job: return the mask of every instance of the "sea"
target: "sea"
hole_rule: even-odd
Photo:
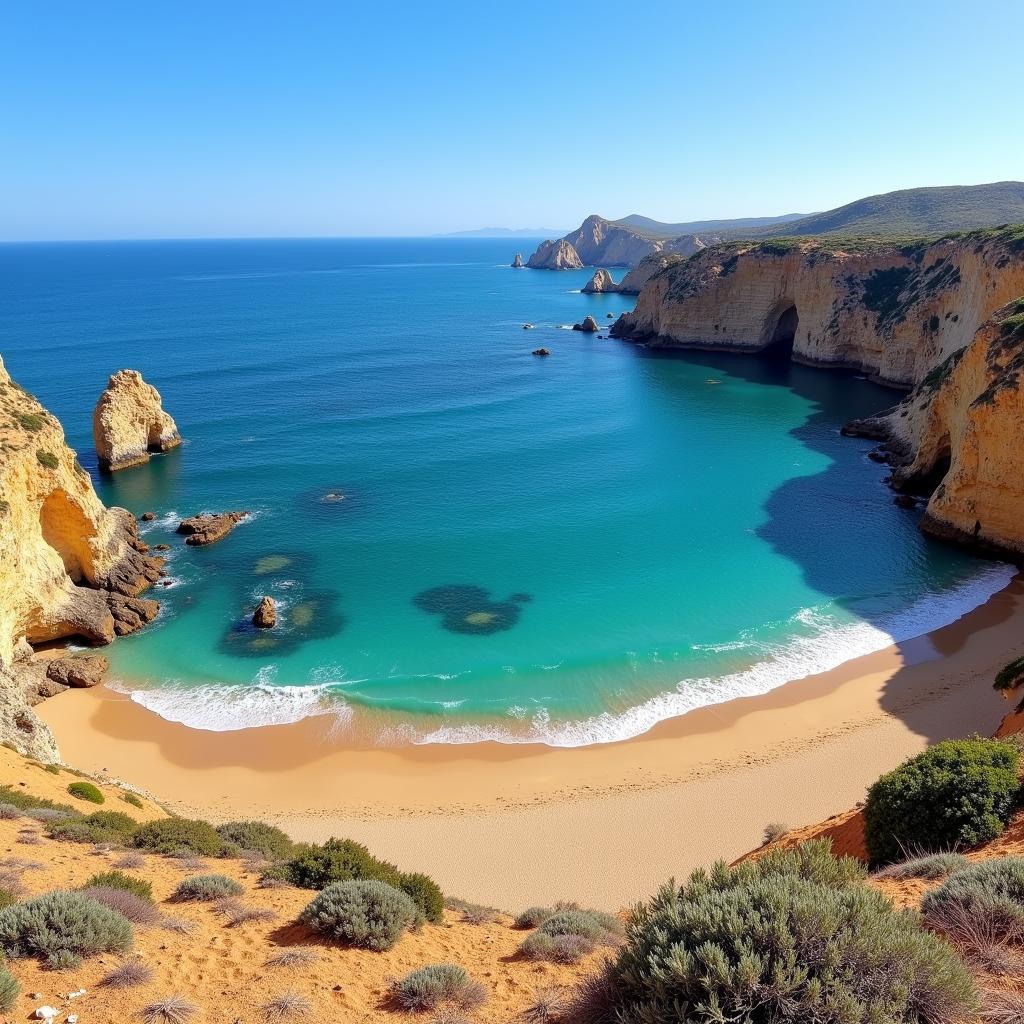
[[[896,507],[865,441],[840,436],[843,421],[891,406],[900,395],[853,372],[826,371],[751,355],[654,351],[610,338],[607,329],[635,298],[580,293],[591,272],[512,270],[513,252],[536,244],[522,239],[405,239],[223,240],[8,244],[0,246],[0,350],[11,374],[58,416],[104,502],[157,517],[141,527],[148,544],[171,544],[159,618],[149,628],[110,647],[112,683],[162,717],[205,730],[231,730],[331,714],[339,743],[379,744],[501,742],[578,746],[626,739],[692,709],[770,690],[953,621],[1008,583],[1013,571],[924,538],[914,511]],[[90,416],[110,373],[138,369],[159,390],[185,441],[180,448],[112,476],[98,472]],[[186,547],[174,527],[186,515],[244,509],[253,514],[226,539],[206,548]],[[258,632],[248,620],[264,594],[278,603],[279,627]],[[589,313],[603,329],[595,336],[570,330]]]

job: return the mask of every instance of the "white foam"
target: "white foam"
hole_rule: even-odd
[[[658,723],[699,708],[747,696],[761,695],[786,683],[835,668],[849,660],[866,655],[952,623],[1008,585],[1017,571],[1011,566],[999,563],[985,567],[976,577],[947,592],[929,596],[875,624],[860,622],[836,625],[815,609],[802,609],[794,618],[820,627],[815,635],[794,638],[783,650],[745,670],[730,675],[681,680],[674,689],[618,714],[607,712],[578,721],[552,722],[546,709],[538,709],[531,717],[522,706],[509,709],[510,716],[528,722],[527,728],[507,729],[498,724],[447,725],[409,737],[410,742],[460,744],[490,741],[505,743],[539,743],[556,747],[570,747],[621,741],[643,734]]]

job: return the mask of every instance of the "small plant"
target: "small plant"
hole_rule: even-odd
[[[223,842],[232,844],[241,850],[259,854],[269,859],[280,860],[290,857],[294,853],[295,845],[287,835],[279,828],[259,821],[238,821],[218,826],[216,830]]]
[[[526,938],[519,947],[519,952],[528,959],[563,964],[575,964],[597,948],[597,942],[592,938],[584,935],[570,934],[551,935],[538,930]]]
[[[0,887],[0,909],[13,905],[18,902],[22,891],[20,886],[5,885]]]
[[[59,466],[59,461],[56,455],[40,448],[36,453],[37,461],[46,468],[52,470],[56,470]]]
[[[77,969],[82,963],[82,957],[76,953],[66,949],[57,949],[46,956],[46,964],[47,968],[54,971],[69,970]]]
[[[131,841],[138,826],[134,819],[120,811],[98,811],[86,816],[80,816],[73,818],[59,817],[48,824],[47,832],[52,838],[67,841],[98,844],[120,845]]]
[[[522,1013],[522,1018],[526,1024],[551,1024],[561,1019],[568,1009],[569,1003],[565,989],[560,987],[549,986],[538,990],[534,995],[534,1000]]]
[[[197,1013],[197,1007],[180,995],[172,995],[159,1000],[146,1006],[143,1011],[143,1019],[146,1024],[187,1024]]]
[[[1024,993],[1013,990],[1002,990],[990,989],[983,992],[982,1019],[986,1024],[1019,1024],[1024,1018]]]
[[[148,984],[153,980],[154,972],[150,966],[141,960],[134,959],[122,962],[106,975],[101,982],[103,986],[115,988],[125,988]]]
[[[294,968],[310,964],[320,960],[320,955],[313,950],[301,948],[284,950],[276,954],[266,961],[266,966],[274,968]]]
[[[300,920],[311,928],[338,941],[377,951],[383,951],[392,948],[404,932],[418,920],[418,909],[410,897],[400,890],[385,883],[373,880],[354,880],[330,885],[317,895],[301,913]]]
[[[22,813],[20,809],[9,803],[0,803],[0,819],[5,820],[13,820],[21,817]]]
[[[1011,690],[1024,683],[1024,655],[1010,662],[997,673],[993,684],[995,689],[1001,691]]]
[[[54,763],[49,763],[42,765],[43,770],[54,775],[58,775],[62,772],[60,766]]]
[[[307,999],[293,991],[288,991],[270,1000],[261,1007],[261,1011],[265,1019],[269,1021],[283,1020],[308,1015],[313,1008]]]
[[[975,739],[941,741],[880,778],[869,789],[864,809],[866,846],[872,863],[878,865],[898,859],[905,848],[951,848],[959,845],[972,846],[989,841],[1002,832],[1014,806],[1020,785],[1018,776],[1021,754],[1014,746],[997,740]]]
[[[890,865],[875,872],[874,877],[901,880],[916,878],[934,881],[943,879],[956,872],[968,867],[970,863],[965,856],[954,851],[916,856]]]
[[[147,862],[145,856],[139,853],[133,852],[128,852],[119,857],[114,863],[114,867],[120,869],[137,869],[145,867]]]
[[[233,928],[246,923],[262,923],[275,920],[278,916],[276,912],[268,908],[261,908],[245,906],[238,906],[230,910],[226,915],[228,925]]]
[[[161,928],[182,935],[190,935],[196,930],[196,925],[188,919],[171,915],[166,915],[161,918],[159,923]]]
[[[99,886],[89,886],[82,889],[82,893],[122,915],[134,924],[151,925],[158,923],[162,917],[153,902],[125,889]]]
[[[536,928],[555,913],[550,909],[545,907],[535,906],[522,911],[514,920],[514,927],[522,930]]]
[[[22,428],[31,432],[39,432],[45,425],[45,418],[39,414],[31,413],[19,413],[14,413],[14,418]]]
[[[152,884],[143,879],[126,874],[118,870],[113,870],[92,876],[85,884],[84,888],[96,886],[123,890],[132,893],[138,897],[152,903]]]
[[[975,864],[951,876],[940,886],[926,894],[920,906],[928,925],[945,933],[955,940],[963,940],[965,931],[964,921],[970,921],[972,930],[986,929],[990,936],[1015,941],[1024,940],[1024,857],[1005,857]]]
[[[221,852],[222,844],[220,837],[211,825],[205,821],[181,818],[164,818],[147,823],[137,828],[133,838],[133,843],[136,847],[167,855],[176,855],[183,852],[205,856],[217,856]]]
[[[120,952],[130,948],[133,938],[131,925],[125,917],[80,892],[53,891],[29,901],[0,910],[0,946],[8,954],[21,952],[45,958],[58,951],[65,950],[83,956],[104,952]]]
[[[454,898],[450,898],[445,901],[446,908],[460,914],[460,918],[463,923],[479,925],[497,922],[500,912],[496,909]]]
[[[244,890],[243,886],[234,880],[219,874],[189,876],[181,881],[170,898],[172,902],[213,902],[228,897],[240,895]]]
[[[9,803],[24,810],[35,809],[58,810],[70,816],[77,816],[81,813],[73,807],[65,804],[59,804],[45,798],[37,797],[24,791],[17,787],[6,785],[0,785],[0,802]]]
[[[765,826],[763,832],[763,845],[768,845],[777,842],[785,836],[788,832],[789,828],[786,824],[778,822],[772,822]]]
[[[462,967],[454,964],[446,963],[427,966],[412,972],[395,984],[393,990],[396,1001],[406,1010],[420,1011],[433,1009],[445,1001],[457,1002],[459,995],[469,983],[469,977]]]
[[[0,965],[0,1012],[9,1012],[13,1007],[20,992],[20,986],[5,966]]]
[[[145,807],[144,803],[140,797],[133,793],[129,792],[124,792],[120,795],[122,800],[132,806],[141,809]]]

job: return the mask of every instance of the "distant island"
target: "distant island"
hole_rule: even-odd
[[[536,228],[521,228],[515,229],[503,227],[485,227],[481,228],[444,233],[434,237],[463,237],[496,238],[522,237],[533,238],[548,238],[561,235],[566,233],[564,229]]]

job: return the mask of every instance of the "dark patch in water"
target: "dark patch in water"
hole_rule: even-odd
[[[339,486],[322,486],[303,492],[297,501],[303,510],[317,518],[328,516],[348,515],[365,508],[364,496],[349,486],[337,485]]]
[[[227,654],[260,658],[274,657],[293,652],[309,640],[327,638],[338,634],[345,628],[346,619],[336,608],[338,596],[334,591],[325,590],[316,592],[281,609],[278,626],[268,630],[259,629],[251,624],[251,609],[247,608],[242,618],[232,623],[220,640],[220,649]]]
[[[428,613],[440,615],[442,627],[454,633],[486,635],[512,628],[520,617],[519,603],[531,600],[528,594],[518,593],[506,601],[494,601],[487,590],[473,585],[448,585],[427,589],[412,599],[415,606]]]

